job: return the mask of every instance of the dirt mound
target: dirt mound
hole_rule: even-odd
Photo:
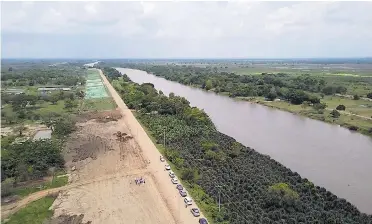
[[[122,118],[122,115],[119,109],[116,110],[105,111],[99,112],[90,112],[81,114],[78,119],[78,122],[85,122],[90,120],[95,119],[99,122],[104,122],[117,121]]]
[[[72,216],[66,215],[61,215],[55,218],[52,218],[52,219],[45,222],[44,224],[90,224],[91,222],[92,221],[84,222],[83,221],[84,215],[82,214],[78,215],[74,215]]]
[[[74,148],[76,155],[74,155],[72,161],[75,162],[84,160],[88,158],[92,158],[93,160],[97,159],[97,155],[101,152],[103,152],[103,153],[114,149],[112,147],[108,140],[95,135],[89,135],[84,138],[79,138],[80,147]]]

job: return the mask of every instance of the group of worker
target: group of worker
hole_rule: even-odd
[[[135,178],[136,185],[145,184],[145,179],[141,177],[142,178]]]

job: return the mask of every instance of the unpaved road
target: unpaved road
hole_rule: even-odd
[[[167,172],[164,171],[164,163],[159,162],[160,153],[145,131],[123,101],[116,91],[112,86],[107,79],[103,74],[101,70],[99,70],[102,78],[108,90],[121,111],[124,118],[125,123],[127,127],[130,131],[142,150],[144,156],[152,162],[148,166],[148,170],[153,174],[155,182],[157,186],[159,191],[172,213],[175,219],[177,224],[182,223],[187,224],[198,223],[198,218],[193,217],[193,216],[190,212],[190,208],[185,208],[185,205],[177,190],[173,184],[172,184]],[[190,207],[197,207],[195,205]]]

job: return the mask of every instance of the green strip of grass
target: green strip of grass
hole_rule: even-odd
[[[11,216],[10,215],[10,219],[5,223],[10,224],[18,224],[22,223],[27,224],[40,224],[42,223],[53,215],[53,211],[48,209],[50,208],[50,207],[53,203],[56,197],[48,196],[33,202],[29,204],[24,208],[20,210]]]
[[[56,188],[61,187],[67,184],[68,182],[68,178],[67,176],[64,176],[55,178],[54,179],[53,181],[47,182],[41,185],[41,187],[39,186],[28,187],[16,189],[14,190],[13,194],[22,197],[24,197],[28,195],[36,192],[39,191],[52,188]]]
[[[90,99],[84,100],[82,108],[82,111],[97,111],[112,110],[116,108],[116,104],[115,103],[111,97],[106,97],[108,98],[98,99]]]

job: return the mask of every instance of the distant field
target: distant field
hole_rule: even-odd
[[[369,70],[357,70],[353,71],[345,70],[338,71],[340,70],[327,69],[327,70],[319,68],[317,69],[312,68],[310,69],[293,68],[279,67],[266,67],[262,66],[260,67],[245,67],[233,66],[219,66],[219,70],[230,72],[234,72],[241,75],[251,75],[265,73],[281,73],[279,72],[296,75],[305,74],[324,76],[339,76],[362,77],[372,77],[372,68]]]
[[[335,109],[338,105],[342,104],[346,107],[345,111],[351,113],[361,115],[367,117],[372,117],[372,101],[360,100],[356,100],[338,97],[336,96],[326,96],[322,101],[326,103],[328,108],[333,109]]]
[[[346,108],[346,112],[363,116],[368,117],[372,117],[372,102],[361,100],[344,99],[339,97],[332,96],[327,96],[321,101],[327,104],[327,110],[324,111],[324,113],[320,114],[310,106],[306,107],[302,105],[294,105],[284,101],[274,101],[276,102],[265,101],[259,98],[260,103],[268,106],[280,109],[302,115],[312,118],[348,127],[353,125],[359,127],[362,133],[369,134],[369,131],[372,127],[372,120],[365,119],[355,116],[351,115],[341,114],[339,118],[333,118],[330,113],[332,109],[335,109],[338,105],[343,104]],[[360,105],[366,106],[364,107]]]

